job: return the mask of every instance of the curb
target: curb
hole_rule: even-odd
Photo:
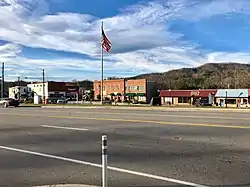
[[[71,108],[75,109],[79,109],[84,108],[82,109],[91,108],[106,108],[108,107],[100,106],[41,106],[41,108],[67,108],[71,109]]]
[[[77,184],[50,184],[52,185],[49,185],[35,186],[32,187],[98,187],[96,186],[91,185]]]
[[[74,109],[99,108],[116,109],[121,109],[128,110],[126,109],[135,110],[150,110],[165,111],[169,111],[173,110],[178,111],[208,111],[225,112],[241,112],[250,113],[250,109],[232,109],[208,108],[168,108],[160,107],[162,108],[150,107],[124,107],[114,106],[116,107],[108,106],[90,106],[86,107],[82,106],[41,106],[41,108],[63,108]]]

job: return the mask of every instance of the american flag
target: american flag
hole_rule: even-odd
[[[101,43],[103,50],[104,48],[106,52],[109,52],[111,48],[111,42],[109,40],[106,36],[104,32],[103,27],[102,28],[102,36]]]

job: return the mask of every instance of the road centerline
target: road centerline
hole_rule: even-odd
[[[130,119],[111,118],[103,118],[91,117],[73,116],[48,116],[40,115],[22,114],[4,113],[0,113],[0,115],[22,116],[39,117],[57,118],[60,119],[76,119],[81,120],[83,119],[88,120],[107,121],[129,122],[134,123],[140,123],[155,124],[168,125],[185,126],[204,127],[226,128],[241,129],[249,129],[250,131],[250,126],[238,125],[229,125],[217,124],[201,123],[197,123],[179,122],[161,121],[146,120]]]
[[[43,157],[58,160],[65,161],[77,164],[87,165],[89,166],[101,168],[102,166],[102,165],[90,162],[78,160],[60,156],[53,155],[45,153],[37,152],[21,149],[5,146],[0,146],[0,150],[1,149],[22,153],[23,153],[31,155]],[[185,185],[195,187],[208,187],[210,186],[203,185],[185,181],[180,180],[166,177],[156,175],[140,172],[135,171],[131,170],[108,166],[108,169],[111,170],[115,171],[143,177],[159,180],[173,183]]]
[[[39,110],[39,112],[47,112],[58,113],[67,112],[71,114],[71,113],[80,114],[96,114],[101,115],[99,114],[108,115],[114,115],[125,114],[135,116],[148,116],[152,115],[156,117],[172,117],[187,118],[204,119],[223,119],[228,120],[237,119],[246,121],[250,121],[250,118],[246,117],[242,117],[218,116],[207,116],[189,115],[170,114],[166,113],[162,114],[149,113],[143,114],[145,113],[133,113],[115,112],[104,112],[98,113],[87,111],[80,111],[82,112],[77,111],[71,112],[63,110]],[[29,112],[29,110],[23,110],[21,111],[28,112]]]

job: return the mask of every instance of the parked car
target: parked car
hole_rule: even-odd
[[[57,98],[48,98],[46,102],[48,104],[56,104],[57,102]]]
[[[200,106],[211,106],[213,105],[206,100],[200,99],[196,99],[195,102],[195,106],[199,107]]]
[[[1,105],[5,108],[9,107],[10,106],[18,107],[20,103],[19,100],[18,100],[11,98],[1,98],[0,101],[0,105]]]
[[[64,104],[68,102],[68,100],[64,98],[60,98],[57,100],[57,104]]]

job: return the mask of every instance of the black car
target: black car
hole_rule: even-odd
[[[20,103],[19,100],[18,100],[11,98],[4,98],[0,99],[0,105],[1,105],[5,108],[9,107],[10,106],[18,107]]]

